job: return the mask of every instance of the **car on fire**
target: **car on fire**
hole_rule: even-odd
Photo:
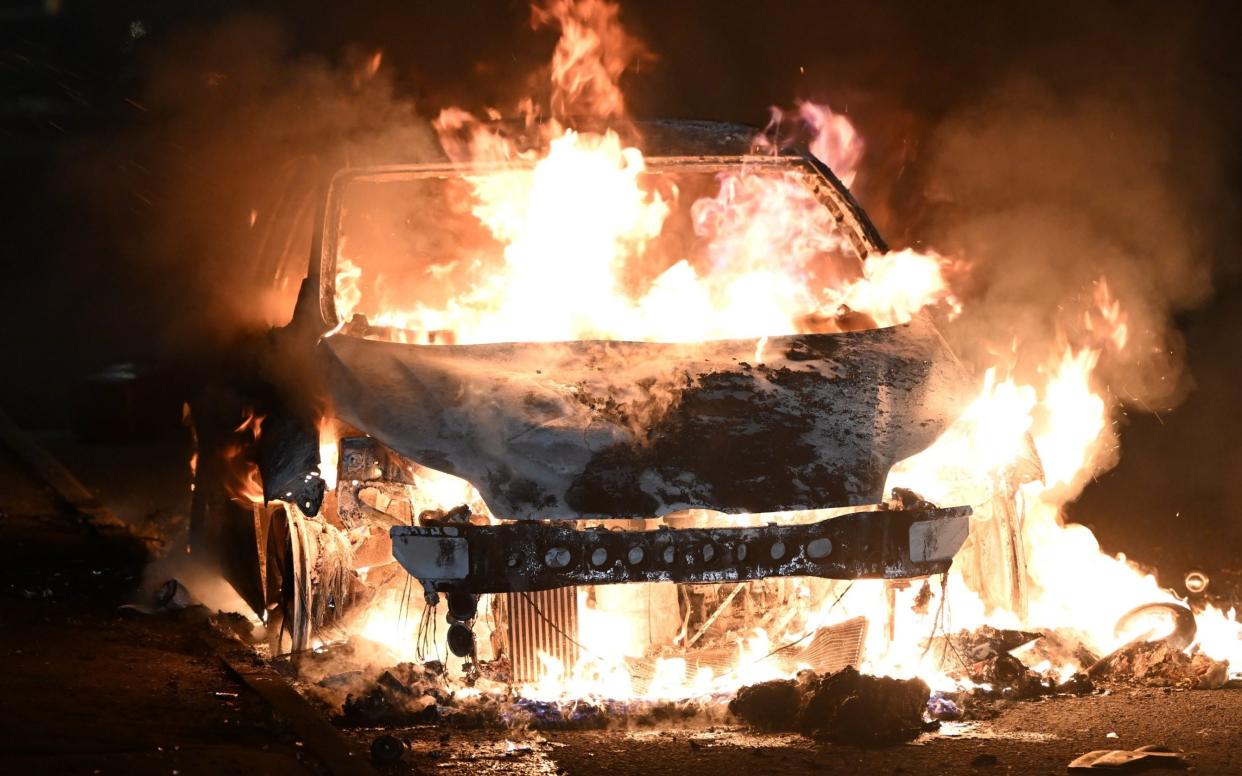
[[[429,608],[446,599],[451,650],[461,656],[473,655],[480,595],[508,597],[511,614],[527,604],[574,609],[573,599],[549,599],[558,591],[626,583],[711,585],[796,577],[909,579],[944,573],[968,535],[969,506],[936,506],[907,491],[883,492],[891,467],[928,447],[961,411],[966,375],[929,316],[878,328],[845,309],[834,319],[807,320],[798,334],[688,342],[594,340],[456,343],[452,329],[415,328],[386,319],[381,308],[394,294],[442,301],[459,268],[449,264],[399,277],[400,266],[430,262],[444,250],[495,252],[453,200],[454,187],[512,170],[439,162],[357,167],[337,171],[323,187],[307,272],[289,325],[272,332],[244,381],[205,389],[191,406],[200,451],[192,513],[193,551],[218,559],[235,588],[291,650],[308,648],[314,634],[372,599],[383,587],[417,585]],[[725,174],[793,179],[838,230],[837,262],[861,263],[887,247],[840,179],[802,146],[756,153],[750,128],[711,122],[635,123],[646,152],[646,176],[681,192],[709,192]],[[371,283],[343,289],[351,268],[369,263]],[[694,251],[692,243],[659,244],[650,250]]]

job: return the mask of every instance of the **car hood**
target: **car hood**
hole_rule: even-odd
[[[338,417],[417,463],[470,481],[496,517],[515,519],[651,517],[693,507],[737,513],[814,509],[880,503],[887,474],[895,463],[928,447],[961,411],[970,394],[970,378],[929,320],[918,318],[910,324],[858,332],[771,337],[762,344],[753,339],[671,344],[606,341],[430,346],[375,341],[339,334],[322,339],[317,349]]]

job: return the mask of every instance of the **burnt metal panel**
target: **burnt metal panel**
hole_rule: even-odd
[[[759,349],[756,339],[680,344],[597,341],[428,346],[365,340],[343,335],[325,338],[319,348],[338,417],[423,466],[460,476],[474,484],[493,514],[504,519],[607,518],[657,516],[694,507],[733,513],[805,510],[878,503],[891,465],[929,446],[959,413],[971,381],[930,322],[918,318],[912,324],[858,332],[772,337]]]
[[[263,419],[262,433],[258,439],[258,464],[262,480],[265,501],[281,501],[296,504],[306,516],[319,513],[325,494],[325,485],[320,475],[318,432],[314,423],[292,412],[277,410]]]
[[[813,576],[838,579],[871,578],[899,579],[944,573],[967,534],[970,506],[944,509],[883,510],[830,517],[815,523],[732,528],[697,528],[624,531],[595,528],[581,530],[564,523],[519,522],[489,526],[462,525],[400,526],[390,529],[395,559],[429,591],[478,593],[527,592],[579,584],[603,584],[668,581],[695,584],[712,584],[788,576]],[[911,539],[925,542],[932,534],[941,537],[912,551]]]
[[[798,670],[799,666],[807,665],[820,674],[834,673],[850,666],[859,667],[863,658],[868,624],[865,617],[858,616],[837,624],[817,630],[809,643],[801,651],[783,650],[775,656],[786,670]]]

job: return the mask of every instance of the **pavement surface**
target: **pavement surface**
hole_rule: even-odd
[[[0,447],[0,699],[0,774],[102,774],[333,773],[310,752],[298,729],[226,667],[209,643],[205,612],[200,608],[163,616],[126,615],[116,607],[136,597],[149,558],[148,545],[133,535],[150,532],[149,520],[136,531],[94,524],[65,507],[24,463]],[[1161,744],[1185,751],[1194,773],[1242,774],[1242,690],[1174,691],[1128,689],[1104,695],[1014,703],[986,722],[949,725],[910,744],[881,748],[820,744],[798,736],[758,734],[734,725],[627,726],[593,731],[459,730],[432,725],[399,729],[344,729],[361,752],[378,736],[393,735],[407,745],[400,762],[374,766],[381,773],[462,775],[484,773],[545,774],[656,774],[943,773],[1064,773],[1068,761],[1089,750]],[[109,461],[108,479],[118,476],[116,455],[79,456]]]
[[[125,614],[117,610],[138,589],[148,557],[146,545],[121,528],[98,527],[63,507],[56,495],[6,449],[0,451],[0,651],[0,774],[300,774],[317,772],[294,733],[277,720],[269,707],[233,677],[204,641],[205,622],[191,611],[165,617]]]
[[[1067,762],[1090,750],[1138,747],[1156,742],[1185,751],[1191,772],[1217,774],[1242,774],[1242,690],[1178,691],[1143,690],[1116,694],[1018,703],[988,722],[947,724],[937,734],[928,734],[909,744],[880,748],[819,744],[796,735],[757,734],[732,726],[672,730],[644,729],[568,732],[507,731],[500,733],[445,731],[431,726],[390,732],[408,744],[403,764],[386,770],[392,773],[436,773],[454,776],[481,773],[546,774],[668,774],[796,774],[829,773],[872,774],[1065,774]],[[362,742],[380,731],[355,731]]]

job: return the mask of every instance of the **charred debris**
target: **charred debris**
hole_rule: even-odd
[[[926,647],[944,655],[943,671],[964,690],[933,691],[924,680],[867,675],[856,668],[867,623],[860,618],[817,631],[808,642],[780,647],[775,658],[785,667],[806,666],[794,678],[753,683],[731,693],[676,700],[582,698],[556,701],[525,698],[507,657],[467,665],[466,678],[451,679],[444,661],[404,662],[380,668],[366,661],[353,643],[277,658],[275,663],[303,692],[331,713],[338,724],[349,729],[403,728],[572,730],[679,725],[701,727],[739,723],[761,731],[798,733],[819,741],[865,746],[897,744],[937,730],[942,723],[990,719],[1014,703],[1160,687],[1167,692],[1221,688],[1238,684],[1228,679],[1228,664],[1185,649],[1193,635],[1193,616],[1188,609],[1162,604],[1143,607],[1176,612],[1177,627],[1163,638],[1136,638],[1107,656],[1099,656],[1051,631],[1033,632],[985,627],[930,639]],[[1029,667],[1055,657],[1085,667],[1067,678]],[[635,677],[651,667],[635,660],[628,666]],[[714,658],[709,648],[691,659],[708,662]]]

